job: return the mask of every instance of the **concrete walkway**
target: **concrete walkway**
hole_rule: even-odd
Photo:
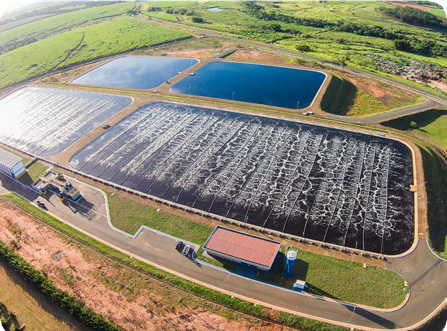
[[[153,231],[144,230],[134,239],[112,229],[108,223],[105,197],[101,191],[81,183],[77,183],[85,198],[78,204],[62,203],[56,196],[50,196],[43,198],[9,178],[0,173],[1,190],[19,193],[34,204],[37,199],[45,202],[49,212],[71,226],[113,247],[159,268],[187,279],[238,297],[270,307],[312,318],[361,329],[406,329],[423,320],[445,302],[447,295],[447,263],[441,260],[431,253],[425,240],[421,240],[415,251],[408,256],[387,262],[387,267],[400,273],[409,283],[412,295],[406,305],[398,310],[387,312],[375,310],[368,310],[358,307],[325,301],[284,289],[237,276],[224,270],[203,264],[199,266],[184,257],[175,250],[176,239]]]

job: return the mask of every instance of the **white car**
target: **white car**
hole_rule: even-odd
[[[182,253],[184,256],[187,256],[190,250],[190,247],[191,246],[187,245],[183,248]]]

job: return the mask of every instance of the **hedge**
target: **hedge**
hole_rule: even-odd
[[[15,271],[19,274],[27,281],[32,284],[49,297],[52,301],[57,303],[70,314],[81,320],[87,326],[97,330],[104,330],[108,331],[123,330],[122,328],[106,320],[102,315],[95,313],[92,309],[88,307],[80,300],[72,296],[68,293],[56,287],[42,272],[37,270],[17,254],[9,247],[0,241],[0,258],[4,261]]]

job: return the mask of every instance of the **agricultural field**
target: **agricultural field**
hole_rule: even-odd
[[[0,88],[28,79],[45,74],[53,70],[67,67],[87,61],[146,47],[169,42],[190,37],[188,33],[179,30],[157,26],[151,23],[131,18],[121,18],[79,28],[50,37],[0,55]]]
[[[59,307],[24,281],[20,279],[20,276],[9,268],[4,263],[0,263],[0,302],[6,305],[7,310],[14,312],[20,324],[25,325],[27,330],[59,330],[63,331],[74,330],[81,330],[81,325]]]
[[[0,50],[8,51],[30,43],[34,42],[47,36],[73,27],[81,24],[94,22],[96,20],[124,14],[133,8],[133,3],[119,3],[110,5],[90,8],[75,11],[53,16],[39,20],[4,31],[0,33]]]

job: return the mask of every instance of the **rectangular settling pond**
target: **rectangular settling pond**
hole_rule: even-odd
[[[140,89],[150,89],[158,86],[177,75],[179,71],[184,71],[198,62],[198,60],[194,59],[166,57],[136,56],[126,56],[111,61],[75,79],[72,83],[87,85],[93,85]]]
[[[165,199],[226,217],[291,234],[360,249],[387,254],[399,254],[409,249],[414,238],[413,196],[408,187],[413,183],[411,151],[400,142],[368,135],[293,122],[176,104],[158,102],[143,106],[76,154],[70,162],[74,168],[104,179]]]
[[[252,64],[220,61],[209,63],[196,71],[194,76],[188,76],[171,87],[171,92],[207,97],[225,99],[295,109],[302,109],[310,106],[316,96],[326,77],[324,73],[308,70]]]
[[[101,94],[66,90],[28,87],[20,89],[0,100],[0,141],[27,152],[46,157],[58,154],[93,129],[131,103],[131,98]]]

